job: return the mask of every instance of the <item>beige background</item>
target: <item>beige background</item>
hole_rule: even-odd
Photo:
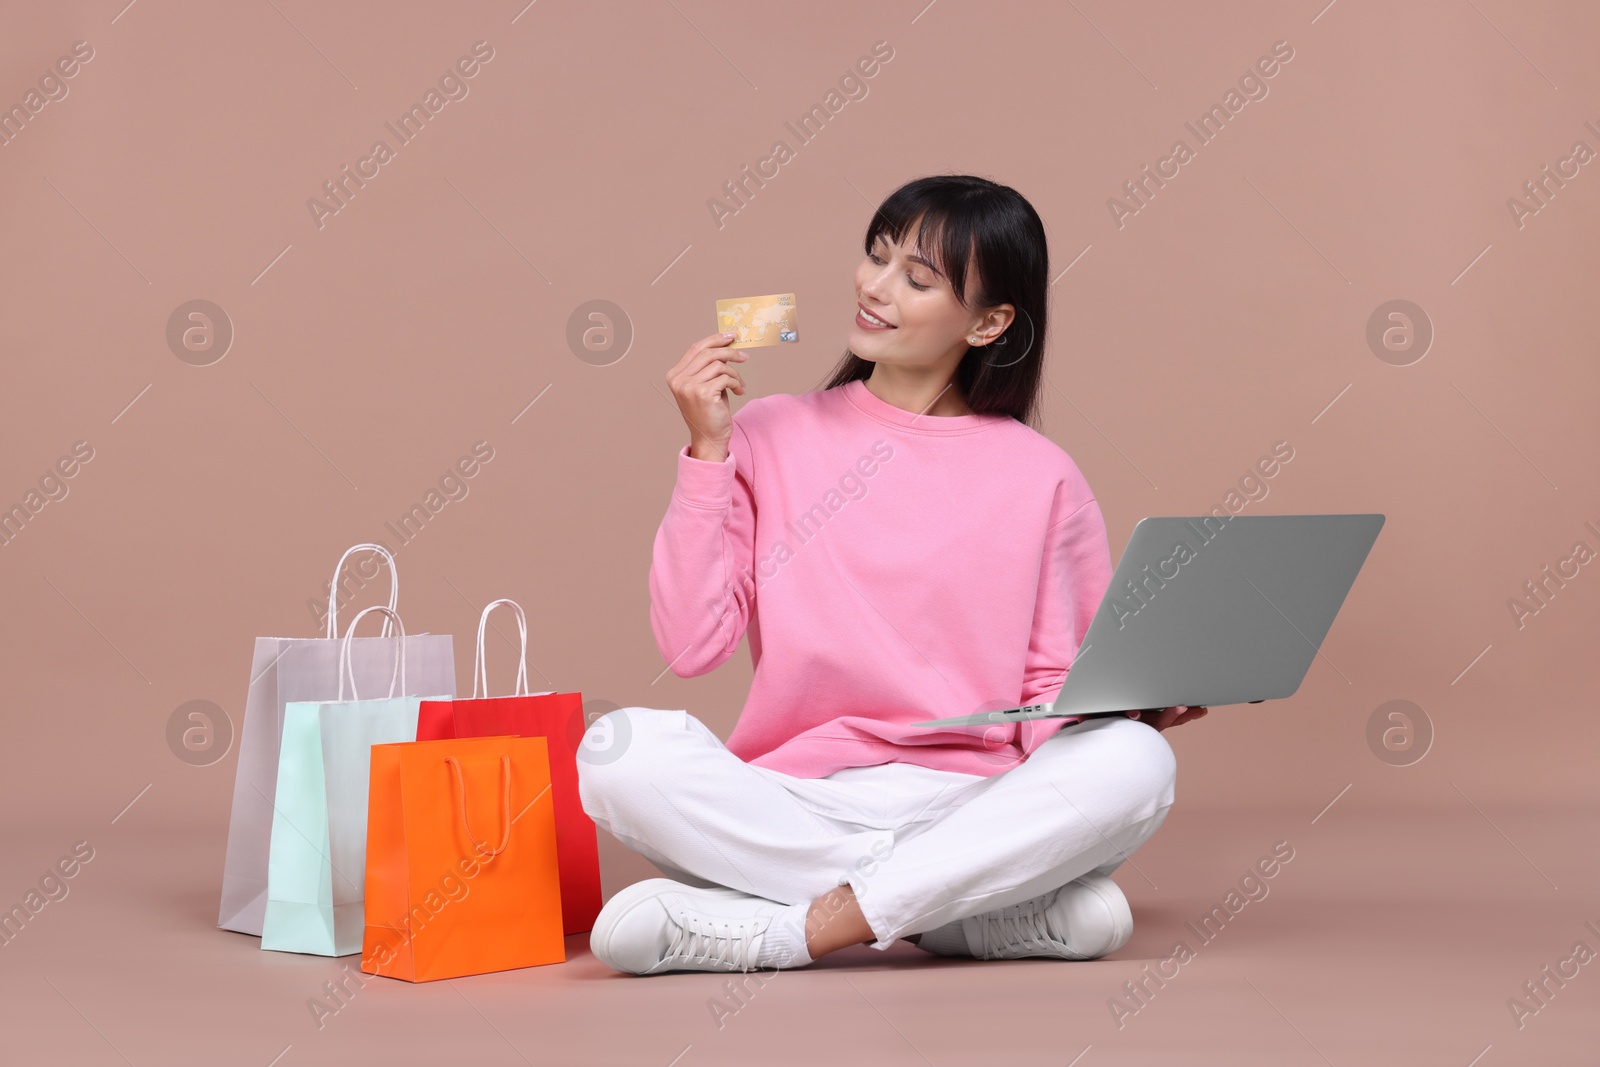
[[[1245,514],[1382,511],[1389,520],[1299,694],[1275,705],[1224,708],[1169,735],[1179,754],[1178,809],[1127,888],[1145,925],[1129,952],[1149,961],[1279,836],[1308,842],[1299,882],[1201,978],[1123,1037],[1106,1037],[1102,1001],[1138,960],[1073,971],[1090,1030],[1039,1062],[1064,1063],[1088,1040],[1098,1062],[1170,1062],[1209,1018],[1274,1035],[1250,1046],[1269,1062],[1316,1062],[1278,1015],[1344,1062],[1378,1062],[1348,1045],[1389,1032],[1394,1062],[1515,1062],[1516,1050],[1580,1048],[1575,994],[1515,1035],[1501,1002],[1580,935],[1592,887],[1598,563],[1590,563],[1520,630],[1506,602],[1582,541],[1600,551],[1593,320],[1600,163],[1589,163],[1520,227],[1506,203],[1581,140],[1600,151],[1599,11],[1581,2],[1000,3],[358,3],[109,1],[0,7],[0,107],[19,101],[79,40],[94,55],[0,152],[0,507],[18,503],[81,440],[94,456],[0,553],[6,903],[80,837],[109,857],[26,936],[35,956],[4,1001],[93,1062],[115,1061],[33,972],[53,972],[76,1008],[141,1062],[264,1062],[291,1041],[296,1062],[350,1062],[335,1038],[308,1035],[302,1001],[336,964],[246,951],[212,928],[237,747],[199,767],[168,750],[167,720],[187,700],[213,701],[239,729],[254,637],[319,633],[310,608],[344,547],[378,537],[481,440],[494,456],[398,555],[407,627],[454,634],[461,688],[469,688],[477,608],[505,596],[528,608],[533,688],[581,691],[594,704],[686,707],[726,737],[749,685],[748,652],[696,680],[666,673],[648,624],[648,559],[687,433],[663,377],[689,343],[712,331],[715,298],[795,291],[803,341],[750,360],[747,397],[814,389],[841,354],[853,308],[852,273],[872,207],[903,181],[934,172],[976,172],[1019,189],[1046,220],[1054,282],[1044,429],[1083,469],[1108,519],[1114,557],[1141,516],[1207,512],[1280,440],[1296,452]],[[234,1045],[129,1001],[113,977],[152,969],[164,945],[211,952],[246,999],[209,1019]],[[1223,131],[1120,228],[1106,205],[1280,40],[1295,54]],[[480,40],[494,57],[320,229],[307,205]],[[195,367],[168,347],[168,318],[196,298],[221,306],[236,334],[223,359]],[[1368,317],[1397,298],[1420,305],[1436,335],[1423,359],[1397,367],[1367,345]],[[1413,701],[1435,734],[1423,759],[1396,767],[1368,745],[1368,719],[1388,700]],[[663,1001],[633,1062],[667,1062],[702,1020],[703,991],[645,983]],[[786,130],[881,40],[894,55],[808,145]],[[615,302],[632,326],[631,347],[580,359],[566,340],[572,313],[591,299]],[[720,229],[706,203],[781,138],[796,155]],[[149,989],[170,1012],[211,980],[177,958]],[[490,651],[492,685],[509,691],[515,626],[500,617]],[[650,869],[604,840],[608,893]],[[380,1031],[417,1004],[408,990],[360,1009]],[[1490,915],[1544,925],[1500,930],[1475,903],[1436,906],[1441,894],[1483,893]],[[1309,930],[1352,952],[1342,972],[1301,940]],[[578,972],[548,968],[487,980],[544,984]],[[618,1035],[603,998],[574,1017]],[[1403,947],[1381,956],[1366,939],[1385,922]],[[966,1039],[911,1030],[932,1050]],[[1275,996],[1273,1015],[1234,969]],[[446,998],[499,1051],[496,1034]]]
[[[95,55],[0,153],[5,392],[2,501],[17,503],[77,440],[95,449],[69,486],[0,551],[0,644],[10,665],[0,769],[15,817],[42,803],[90,818],[155,783],[143,802],[165,819],[223,824],[234,757],[194,769],[166,750],[167,717],[193,698],[240,718],[254,636],[317,633],[310,608],[343,548],[387,532],[480,439],[495,455],[398,555],[408,628],[455,634],[459,676],[469,683],[476,605],[511,596],[530,612],[531,682],[614,704],[687,707],[727,736],[750,681],[748,651],[701,679],[666,675],[647,622],[649,553],[687,433],[663,377],[689,343],[711,331],[716,297],[796,291],[804,340],[750,361],[747,397],[814,389],[844,349],[861,238],[873,204],[912,176],[949,171],[989,175],[1030,197],[1050,231],[1054,286],[1044,430],[1079,462],[1105,510],[1115,557],[1141,516],[1208,511],[1280,439],[1296,452],[1245,514],[1382,511],[1388,523],[1300,692],[1287,703],[1223,709],[1176,735],[1186,803],[1316,806],[1351,781],[1350,805],[1429,805],[1492,804],[1593,799],[1595,577],[1588,566],[1519,631],[1505,602],[1600,523],[1590,314],[1597,201],[1587,167],[1519,230],[1505,202],[1600,121],[1600,77],[1582,45],[1600,24],[1581,4],[1537,17],[1460,5],[1344,2],[1320,15],[1291,5],[1061,6],[898,5],[599,5],[339,6],[138,4],[129,10],[14,5],[0,49],[1,97],[18,98],[80,39]],[[1254,101],[1119,230],[1107,204],[1281,40],[1295,51]],[[375,141],[480,39],[495,57],[319,231],[307,202]],[[1368,315],[1391,298],[1416,301],[1435,324],[1431,350],[1409,367],[1381,362],[1364,341]],[[225,358],[202,368],[178,360],[164,340],[173,309],[196,297],[220,304],[236,332]],[[1433,749],[1399,770],[1368,752],[1367,717],[1389,699],[1414,701],[1434,724]],[[568,350],[567,317],[591,298],[619,304],[636,334],[624,358],[598,367]],[[786,129],[880,40],[894,56],[808,145]],[[718,230],[706,202],[780,138],[796,156]],[[500,620],[490,668],[508,686],[514,627]]]

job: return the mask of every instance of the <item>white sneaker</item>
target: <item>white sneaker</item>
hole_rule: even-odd
[[[685,970],[698,971],[745,972],[754,968],[765,932],[775,916],[786,905],[729,888],[698,888],[665,878],[651,878],[627,887],[612,897],[598,914],[589,941],[595,957],[617,971],[639,975]]]
[[[1097,959],[1125,946],[1132,933],[1132,912],[1120,888],[1107,875],[1091,873],[1038,897],[1013,905],[957,920],[923,934],[916,946],[932,953],[951,956],[968,956],[987,960],[1045,956],[1073,960]]]

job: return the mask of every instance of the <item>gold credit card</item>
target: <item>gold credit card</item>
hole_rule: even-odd
[[[794,293],[726,299],[716,301],[717,332],[737,331],[737,339],[725,347],[744,348],[796,342],[798,338],[797,327],[797,312]]]

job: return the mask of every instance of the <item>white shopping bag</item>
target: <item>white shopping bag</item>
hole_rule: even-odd
[[[340,571],[353,552],[376,551],[388,562],[392,583],[388,610],[395,611],[398,599],[398,577],[392,555],[383,546],[369,543],[356,545],[345,551],[334,570],[325,637],[257,637],[240,741],[218,921],[219,927],[261,937],[267,898],[268,860],[284,713],[288,702],[336,700],[340,689],[340,654],[345,643],[337,631],[337,593]],[[402,664],[413,693],[455,695],[455,669],[452,637],[447,634],[415,634],[405,641],[402,662],[400,641],[391,636],[391,619],[386,615],[382,636],[350,639],[351,684],[369,694],[383,691],[395,681]]]

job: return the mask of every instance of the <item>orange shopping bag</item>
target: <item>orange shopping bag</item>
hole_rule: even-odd
[[[547,738],[495,737],[372,745],[362,971],[412,981],[427,981],[565,961],[556,839]]]

